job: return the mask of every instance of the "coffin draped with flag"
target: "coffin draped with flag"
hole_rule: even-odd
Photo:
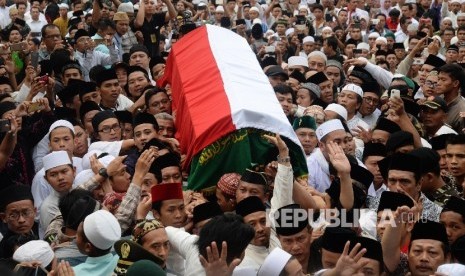
[[[187,188],[198,191],[214,187],[223,174],[232,172],[243,173],[252,163],[264,165],[276,159],[278,152],[275,146],[269,143],[262,135],[279,133],[288,146],[295,177],[304,177],[308,173],[305,156],[302,147],[281,107],[269,82],[258,63],[257,59],[244,38],[227,29],[211,25],[206,25],[191,32],[174,44],[168,58],[163,79],[159,83],[162,87],[167,83],[171,84],[173,107],[175,115],[176,137],[180,142],[182,154],[186,154],[185,168],[191,167]]]

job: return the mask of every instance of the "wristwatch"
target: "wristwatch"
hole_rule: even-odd
[[[280,163],[286,163],[290,162],[290,158],[289,156],[285,157],[280,157],[278,154],[277,159],[277,161]]]
[[[100,170],[99,168],[98,174],[101,176],[105,178],[108,178],[109,176],[107,172],[107,169],[105,168],[101,168]]]

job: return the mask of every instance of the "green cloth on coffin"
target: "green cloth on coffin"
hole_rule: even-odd
[[[188,181],[188,189],[196,191],[203,190],[208,191],[215,187],[222,174],[234,172],[241,174],[252,164],[257,164],[265,166],[270,162],[276,160],[279,150],[262,136],[266,134],[274,136],[275,134],[267,131],[251,128],[247,128],[235,131],[223,137],[206,147],[193,158],[190,168],[190,175]],[[305,156],[301,147],[282,135],[281,137],[289,148],[289,154],[295,177],[304,177],[308,175],[307,165]]]

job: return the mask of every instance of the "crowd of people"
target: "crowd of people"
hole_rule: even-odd
[[[0,275],[216,275],[367,275],[465,275],[465,98],[465,2],[457,0],[374,0],[365,2],[358,0],[248,0],[176,0],[108,1],[0,0]],[[296,175],[290,155],[291,147],[281,132],[262,135],[277,154],[264,164],[252,164],[242,171],[231,171],[209,181],[213,186],[192,190],[186,146],[177,139],[184,123],[176,118],[177,108],[190,108],[173,101],[173,93],[182,93],[182,87],[161,85],[171,49],[208,23],[235,32],[238,41],[246,40],[275,93],[276,99],[300,143],[301,154],[306,156],[308,175]],[[193,62],[202,66],[202,55]]]

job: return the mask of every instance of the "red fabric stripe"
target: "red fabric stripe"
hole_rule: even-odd
[[[207,28],[204,26],[190,33],[175,44],[172,48],[165,70],[164,82],[171,83],[173,107],[175,111],[176,120],[175,124],[177,129],[176,136],[181,145],[181,152],[187,155],[185,166],[189,164],[194,155],[213,142],[236,129],[232,122],[230,106],[217,63],[210,48]]]

